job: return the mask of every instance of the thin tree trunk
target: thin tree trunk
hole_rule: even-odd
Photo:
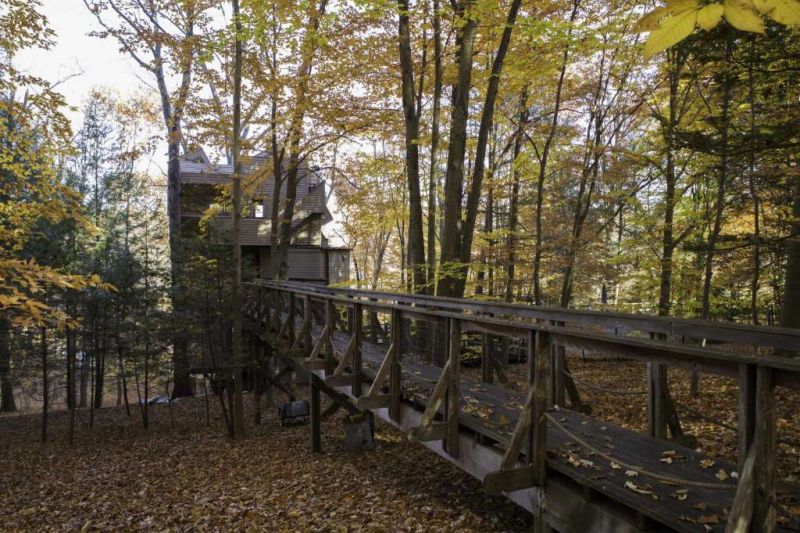
[[[412,58],[408,0],[397,0],[398,14],[399,51],[402,81],[402,101],[404,114],[406,174],[409,197],[408,256],[408,266],[411,272],[410,280],[413,293],[425,293],[425,261],[419,164],[419,116],[415,103],[413,71],[414,67]]]
[[[241,178],[241,139],[240,135],[241,119],[242,46],[242,31],[238,0],[232,0],[232,5],[235,29],[234,82],[233,107],[233,140],[232,144],[233,160],[233,191],[232,195],[233,241],[232,319],[233,323],[231,364],[233,376],[233,399],[232,406],[234,437],[240,438],[245,436],[243,397],[242,370],[244,365],[242,349],[242,312],[241,279],[242,268],[241,261],[241,227],[242,205]]]
[[[509,201],[509,221],[507,242],[508,252],[506,272],[505,299],[508,302],[512,301],[516,269],[516,256],[519,196],[520,186],[520,173],[517,165],[521,151],[523,133],[523,129],[528,120],[527,99],[527,85],[521,91],[519,99],[518,130],[514,139],[512,163],[512,186]]]
[[[786,244],[786,267],[785,284],[781,317],[781,327],[800,328],[800,273],[800,237],[800,173],[796,173],[793,197],[793,222],[791,226],[791,235]]]
[[[47,327],[41,327],[41,352],[42,374],[42,387],[43,391],[42,410],[41,441],[46,443],[48,439],[48,415],[49,393],[48,366],[47,333]]]
[[[535,217],[535,237],[533,267],[533,299],[535,305],[542,305],[541,277],[540,273],[543,250],[543,208],[544,184],[547,173],[547,165],[550,152],[558,127],[558,120],[561,108],[563,90],[569,55],[569,46],[567,43],[564,48],[559,76],[556,87],[554,107],[551,122],[539,160],[539,171],[536,188]],[[571,39],[573,30],[572,25],[575,20],[581,0],[574,0],[573,7],[570,17],[570,24],[567,34],[567,42]]]
[[[509,9],[500,43],[494,58],[488,85],[479,128],[476,150],[475,161],[469,193],[467,199],[466,213],[463,228],[460,234],[461,240],[459,244],[459,257],[462,273],[457,280],[457,290],[456,297],[464,294],[467,273],[471,259],[472,245],[482,189],[482,184],[484,176],[486,153],[490,134],[493,130],[495,105],[500,83],[500,79],[518,12],[521,4],[521,0],[513,0]]]
[[[311,14],[304,39],[301,48],[302,60],[297,76],[298,80],[295,95],[294,109],[289,128],[288,143],[289,147],[289,166],[286,178],[286,192],[280,229],[276,263],[278,267],[276,277],[281,280],[288,279],[288,253],[293,231],[292,223],[294,216],[298,179],[299,166],[301,162],[301,140],[306,109],[308,105],[308,98],[309,82],[318,41],[317,36],[321,20],[325,13],[328,0],[319,0],[319,4]]]
[[[701,318],[708,319],[710,315],[710,296],[713,272],[713,263],[718,239],[721,231],[722,221],[725,205],[725,198],[729,166],[728,143],[730,120],[730,109],[734,79],[734,75],[731,71],[732,43],[732,38],[728,37],[726,45],[723,72],[724,79],[722,87],[723,92],[722,96],[720,124],[720,161],[716,195],[715,210],[713,225],[709,236],[705,258]]]
[[[13,385],[13,381],[11,375],[11,352],[9,322],[3,317],[0,317],[0,411],[7,412],[12,412],[17,410],[14,396]]]
[[[751,38],[750,47],[750,55],[748,67],[748,83],[749,87],[748,96],[750,110],[750,147],[748,173],[749,190],[753,206],[754,233],[753,238],[753,270],[750,288],[751,292],[750,305],[751,319],[754,325],[759,325],[758,300],[758,295],[760,284],[761,254],[760,201],[755,169],[756,157],[755,150],[756,122],[756,106],[754,64],[757,59],[755,55],[755,39]]]
[[[428,274],[427,281],[429,294],[436,294],[436,220],[438,177],[438,157],[442,86],[443,82],[441,24],[439,0],[433,0],[434,61],[434,89],[431,125],[430,172],[428,195],[428,210],[427,233],[428,257],[427,255]]]

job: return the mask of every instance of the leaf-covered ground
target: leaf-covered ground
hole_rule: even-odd
[[[383,424],[377,426],[375,449],[358,454],[344,452],[344,432],[340,414],[323,423],[323,454],[311,454],[308,425],[281,428],[272,409],[261,426],[249,425],[249,437],[234,443],[224,436],[218,403],[211,397],[211,427],[206,427],[203,397],[179,402],[171,407],[153,406],[151,430],[145,434],[135,413],[129,420],[123,408],[108,408],[97,411],[93,430],[77,420],[75,446],[67,442],[68,415],[64,412],[50,414],[50,443],[38,443],[40,417],[34,414],[0,416],[0,530],[116,530],[120,529],[318,531],[506,531],[531,530],[529,515],[506,499],[487,496],[478,482],[418,444],[409,444],[401,434]],[[87,411],[81,417],[88,422]]]

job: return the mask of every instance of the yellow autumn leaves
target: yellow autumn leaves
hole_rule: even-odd
[[[637,31],[650,33],[644,52],[647,58],[678,43],[692,33],[697,26],[708,32],[718,25],[723,18],[733,27],[742,31],[758,33],[764,33],[764,17],[787,26],[800,25],[800,0],[727,0],[702,5],[698,0],[667,0],[667,5],[657,8],[643,17],[637,24]]]

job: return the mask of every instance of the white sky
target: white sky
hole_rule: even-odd
[[[80,107],[86,94],[95,86],[105,86],[116,90],[123,95],[131,93],[144,85],[140,78],[139,68],[128,56],[121,54],[114,40],[87,36],[89,32],[100,28],[81,0],[42,0],[41,12],[48,18],[51,27],[56,33],[56,44],[49,50],[31,49],[20,52],[14,61],[17,67],[52,82],[67,79],[57,87],[70,105],[76,108]],[[77,110],[67,113],[73,123],[73,129],[78,129],[81,113]]]

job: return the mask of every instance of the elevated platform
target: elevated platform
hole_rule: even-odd
[[[286,366],[311,372],[312,442],[319,448],[319,407],[313,409],[321,391],[372,413],[482,481],[489,491],[501,492],[534,515],[537,524],[561,531],[626,531],[669,530],[690,532],[736,530],[794,530],[792,519],[778,502],[797,501],[797,486],[775,488],[774,471],[774,410],[770,419],[769,393],[776,382],[796,386],[800,372],[800,363],[782,358],[678,345],[627,336],[613,336],[535,322],[528,324],[437,309],[417,302],[413,306],[318,288],[261,285],[249,308],[255,333]],[[738,377],[741,390],[741,456],[751,458],[761,456],[763,464],[741,460],[736,466],[651,435],[641,434],[563,407],[565,395],[554,389],[565,386],[552,369],[563,368],[558,348],[565,345],[662,364],[686,366]],[[508,336],[525,340],[531,388],[525,393],[482,379],[460,374],[461,337],[469,331]],[[402,347],[402,320],[446,328],[445,357],[435,353],[410,358]],[[391,316],[388,332],[364,338],[363,314],[367,311]],[[649,411],[659,409],[658,387],[649,387]],[[433,353],[443,344],[430,342]]]

